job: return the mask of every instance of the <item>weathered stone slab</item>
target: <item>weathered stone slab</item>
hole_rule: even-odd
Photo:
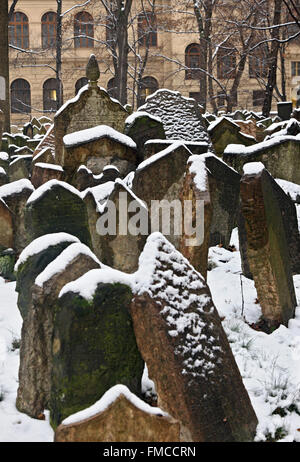
[[[99,401],[89,408],[74,415],[68,418],[56,429],[54,442],[176,442],[180,441],[180,426],[179,422],[164,413],[161,409],[151,407],[130,392],[127,387],[121,385],[117,385],[106,392],[104,396]]]
[[[228,145],[234,143],[238,144],[242,144],[246,146],[250,146],[256,143],[256,139],[253,137],[245,134],[241,131],[241,127],[235,122],[224,116],[211,123],[208,128],[208,132],[211,138],[213,146],[218,156],[222,156],[225,149]]]
[[[44,162],[53,163],[55,160],[55,141],[54,126],[52,125],[48,130],[44,138],[39,143],[35,149],[33,155],[33,163],[38,162]]]
[[[18,409],[33,417],[39,417],[49,405],[51,386],[53,321],[55,313],[53,307],[62,287],[69,282],[81,276],[87,271],[100,267],[100,263],[87,246],[78,242],[73,244],[69,241],[62,241],[58,245],[46,248],[27,261],[26,270],[32,275],[29,282],[28,277],[26,282],[30,292],[30,298],[28,302],[28,309],[23,324],[20,352],[19,385],[17,399]],[[18,274],[18,288],[23,290],[20,280],[25,278],[23,265]],[[64,248],[60,254],[54,258],[58,251]],[[39,269],[43,270],[35,277]],[[48,265],[44,266],[47,260]]]
[[[224,151],[223,160],[234,168],[241,174],[243,173],[243,165],[249,162],[262,162],[273,177],[300,184],[300,140],[299,136],[294,136],[289,135],[285,136],[278,136],[254,145],[246,147],[241,145],[230,144]]]
[[[250,269],[253,275],[259,302],[262,308],[263,316],[270,328],[275,327],[282,323],[286,325],[293,316],[297,305],[292,276],[292,268],[286,227],[288,223],[283,216],[282,210],[279,204],[281,199],[285,204],[282,193],[277,191],[279,187],[261,163],[249,163],[244,168],[244,175],[241,181],[241,187],[242,213],[244,217],[247,236],[247,253]]]
[[[145,142],[152,139],[165,139],[166,137],[164,128],[161,119],[157,117],[151,115],[146,112],[139,111],[130,115],[125,121],[125,126],[124,133],[133,139],[137,145],[138,152],[139,156],[139,162],[143,161],[145,157]]]
[[[52,424],[55,428],[64,418],[90,406],[96,401],[100,399],[107,390],[117,384],[123,384],[129,387],[135,394],[140,395],[141,380],[144,368],[144,364],[137,347],[129,310],[132,294],[131,288],[127,283],[128,275],[106,268],[90,271],[80,278],[66,285],[60,293],[60,297],[55,307],[55,315],[53,341],[53,363],[50,408],[50,415]]]
[[[5,119],[4,114],[2,110],[0,110],[0,139],[1,141],[4,127],[4,121]]]
[[[204,141],[211,145],[210,138],[205,127],[205,124],[202,117],[202,110],[198,103],[192,98],[187,98],[183,96],[178,92],[163,89],[157,91],[148,97],[146,102],[143,106],[139,107],[138,111],[144,111],[152,115],[160,118],[163,124],[167,140],[168,139],[176,140],[180,139],[192,141]]]
[[[25,228],[25,207],[28,199],[34,190],[32,183],[27,179],[22,179],[17,181],[6,184],[0,187],[0,197],[6,204],[12,214],[13,228],[13,244],[12,246],[18,255],[26,246],[30,240]]]
[[[88,227],[88,221],[86,208],[78,190],[66,183],[56,180],[50,180],[35,190],[35,191],[28,200],[26,205],[25,218],[26,229],[31,240],[48,233],[66,232],[76,236],[85,244],[90,245],[90,235]]]
[[[158,406],[181,422],[181,438],[186,441],[202,442],[243,441],[252,441],[255,435],[257,420],[217,312],[212,301],[210,291],[201,275],[197,273],[187,260],[158,232],[149,237],[140,259],[139,271],[142,276],[135,289],[136,294],[131,304],[131,312],[138,346],[147,365],[150,379],[154,381],[158,396]]]
[[[13,222],[13,218],[12,213],[3,199],[0,199],[0,246],[6,248],[12,248],[13,246],[14,241]]]
[[[101,248],[100,253],[100,258],[103,263],[116,269],[127,273],[131,273],[137,270],[139,256],[145,244],[147,236],[150,232],[150,219],[147,207],[125,184],[122,180],[117,179],[113,190],[109,197],[109,205],[103,211],[96,225],[96,231],[98,234]],[[116,223],[109,219],[109,213],[116,213],[117,218]],[[136,235],[135,230],[131,229],[131,224],[136,227]],[[140,222],[138,222],[137,214],[139,214]],[[107,230],[107,235],[103,233]]]
[[[43,184],[53,179],[64,180],[64,171],[62,167],[58,165],[54,164],[39,162],[37,162],[33,165],[31,177],[31,181],[35,188],[39,187]]]
[[[14,268],[15,260],[15,253],[12,248],[8,248],[10,249],[0,250],[0,276],[4,278],[5,279],[11,280],[15,280]]]
[[[135,169],[137,162],[137,157],[136,144],[132,139],[108,126],[104,125],[100,125],[92,128],[78,131],[70,134],[63,137],[63,150],[62,157],[60,161],[67,172],[67,177],[71,180],[77,171],[80,165],[85,164],[91,170],[93,174],[101,174],[105,166],[111,164],[116,165],[123,176]]]
[[[32,159],[32,155],[28,154],[30,155],[21,155],[15,158],[14,159],[9,165],[9,178],[11,182],[19,180],[25,178],[30,178],[31,174]]]
[[[144,147],[145,151],[144,154],[146,160],[153,155],[167,148],[174,143],[174,140],[169,140],[151,139],[153,140],[146,141]],[[190,150],[192,154],[203,154],[209,152],[209,146],[208,142],[204,141],[192,141],[184,140],[185,146]]]

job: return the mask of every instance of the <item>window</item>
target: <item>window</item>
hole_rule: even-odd
[[[57,95],[59,87],[59,82],[57,79],[51,78],[47,80],[46,80],[43,85],[43,107],[44,111],[51,112],[56,112],[57,110]]]
[[[150,76],[143,78],[140,85],[139,98],[139,100],[138,105],[142,105],[145,101],[148,96],[155,92],[159,88],[158,83],[156,79]]]
[[[233,50],[226,49],[228,50],[223,50],[218,53],[217,58],[217,75],[219,79],[228,79],[233,78],[235,77],[236,63],[236,57]]]
[[[42,47],[43,49],[50,48],[54,46],[56,41],[56,13],[52,12],[46,12],[42,17]]]
[[[265,95],[265,91],[263,90],[254,90],[253,93],[253,106],[262,106],[263,104],[264,99]]]
[[[77,81],[75,85],[75,95],[77,95],[78,91],[84,86],[88,84],[88,79],[85,77],[83,77],[78,80]]]
[[[185,66],[189,69],[186,69],[185,74],[185,79],[199,79],[200,77],[200,73],[199,69],[200,65],[200,45],[198,44],[191,44],[186,48],[185,53]]]
[[[156,17],[154,13],[150,12],[145,12],[138,15],[138,39],[141,46],[147,46],[157,47],[157,26]]]
[[[300,74],[300,61],[294,61],[292,62],[291,63],[291,73],[292,77],[299,76]]]
[[[107,90],[110,97],[115,97],[116,95],[115,79],[113,78],[112,78],[108,81],[107,86]]]
[[[15,79],[11,84],[11,113],[31,113],[31,97],[30,84],[26,80],[22,79]]]
[[[262,49],[261,47],[257,49],[256,48],[255,53],[249,56],[249,77],[252,78],[266,78],[268,75],[268,50],[266,49]]]
[[[92,48],[94,45],[93,36],[94,38],[94,32],[93,17],[89,13],[85,12],[80,12],[75,16],[74,23],[74,37],[75,35],[74,44],[75,48]]]
[[[14,13],[10,22],[9,23],[9,41],[11,45],[21,48],[25,49],[29,48],[29,28],[28,19],[26,15],[20,12]]]

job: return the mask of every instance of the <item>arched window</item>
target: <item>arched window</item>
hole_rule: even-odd
[[[46,80],[43,85],[43,107],[44,111],[51,112],[56,112],[57,110],[57,97],[59,89],[59,82],[57,79],[51,78],[47,80]]]
[[[116,95],[116,90],[115,81],[114,77],[110,79],[107,84],[107,91],[110,97],[114,98]]]
[[[249,57],[249,77],[252,78],[266,78],[268,75],[268,61],[269,63],[268,55],[268,51],[267,47],[260,46],[254,50],[253,51]]]
[[[200,77],[200,70],[199,72],[200,64],[200,45],[198,44],[191,44],[186,48],[185,53],[185,65],[187,69],[185,71],[185,79],[199,79]]]
[[[140,85],[139,98],[138,105],[142,105],[145,101],[148,96],[155,92],[159,88],[157,80],[153,77],[149,76],[143,78]]]
[[[89,13],[85,12],[79,12],[74,19],[74,37],[75,35],[74,44],[75,48],[92,48],[94,45],[93,39],[94,35],[94,31],[93,18]]]
[[[10,44],[19,48],[25,49],[29,48],[29,25],[27,16],[23,13],[19,12],[15,12],[12,17],[11,21],[9,23],[9,40]]]
[[[236,57],[235,53],[233,49],[222,49],[218,52],[217,57],[217,73],[218,79],[230,79],[235,77],[236,71]]]
[[[11,113],[31,113],[31,97],[30,84],[26,80],[22,79],[15,79],[11,84]]]
[[[56,13],[54,12],[46,12],[42,17],[41,26],[42,24],[42,48],[44,49],[49,48],[54,46],[56,41]]]
[[[78,91],[84,86],[88,84],[88,80],[87,77],[83,77],[79,79],[78,79],[75,85],[75,95],[77,95]]]
[[[157,23],[155,14],[151,12],[144,12],[138,15],[138,39],[141,46],[147,46],[157,47]]]

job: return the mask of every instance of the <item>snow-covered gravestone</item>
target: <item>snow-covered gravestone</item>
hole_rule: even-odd
[[[140,399],[135,395],[124,385],[115,385],[104,394],[102,398],[90,407],[71,416],[65,419],[55,432],[55,442],[171,442],[180,441],[180,423],[168,415],[159,408],[151,406]]]
[[[19,155],[15,158],[13,160],[9,165],[9,178],[11,182],[19,180],[24,178],[29,179],[29,178],[31,174],[32,160],[32,156],[31,154],[27,154],[25,155]]]
[[[282,208],[282,197],[283,191],[279,194],[278,189],[280,188],[261,162],[254,162],[244,165],[244,174],[241,181],[241,196],[242,206],[241,210],[244,218],[247,238],[247,255],[250,268],[256,287],[259,302],[262,308],[263,317],[269,328],[277,327],[280,323],[287,324],[294,315],[296,305],[297,305],[292,276],[292,267],[290,255],[295,242],[292,246],[290,251],[289,240],[288,220],[283,215],[289,211]]]
[[[64,171],[62,167],[58,165],[49,163],[37,162],[33,165],[32,170],[31,181],[36,189],[37,188],[48,181],[53,179],[62,180],[64,179]]]
[[[0,146],[1,148],[1,143],[3,130],[4,126],[4,115],[3,111],[0,110]],[[1,79],[3,79],[4,78],[0,76],[0,100],[6,98],[1,98],[2,93],[1,83]]]
[[[51,421],[54,427],[58,425],[65,418],[92,405],[99,400],[108,389],[117,384],[125,384],[134,394],[141,395],[141,380],[144,368],[144,364],[137,346],[129,311],[132,295],[130,275],[106,267],[102,269],[92,270],[76,280],[64,286],[60,293],[59,298],[55,306],[55,314],[53,340],[53,355],[50,412]]]
[[[255,137],[247,135],[241,132],[241,127],[231,119],[223,116],[219,118],[215,121],[210,124],[208,128],[208,132],[211,137],[212,142],[217,155],[222,156],[224,151],[228,144],[241,144],[247,146],[255,144],[256,142]]]
[[[13,227],[13,218],[11,210],[9,208],[3,199],[0,199],[0,248],[12,248],[13,246],[13,240],[14,236]]]
[[[141,257],[139,269],[136,275],[135,295],[130,308],[139,349],[148,367],[149,377],[154,381],[159,399],[158,405],[181,423],[181,440],[199,442],[252,441],[255,435],[257,420],[217,312],[214,306],[209,289],[202,277],[178,251],[159,233],[154,233],[148,239]]]
[[[117,100],[110,98],[106,90],[97,86],[97,81],[99,77],[99,69],[95,57],[91,57],[87,67],[87,76],[89,84],[81,88],[77,95],[72,99],[66,102],[55,115],[54,119],[55,141],[55,149],[56,161],[63,166],[63,137],[68,134],[100,125],[104,124],[109,126],[120,132],[123,131],[125,120],[129,114]]]
[[[0,187],[0,199],[2,199],[8,207],[12,214],[13,230],[13,244],[12,246],[18,255],[26,246],[30,240],[25,228],[25,207],[28,199],[34,190],[32,183],[27,179],[20,179],[20,180],[8,183]]]
[[[77,236],[81,242],[90,245],[90,237],[86,207],[78,190],[67,183],[53,179],[43,184],[29,197],[26,205],[25,218],[26,229],[32,240],[47,233],[66,232]]]
[[[18,409],[34,417],[39,417],[49,405],[51,385],[53,320],[55,313],[53,306],[62,287],[67,283],[81,276],[87,271],[100,267],[100,263],[88,247],[81,243],[73,236],[62,233],[43,236],[32,242],[20,257],[18,264],[18,288],[22,291],[26,282],[30,296],[28,300],[25,318],[23,322],[20,352],[19,383],[17,402]],[[29,281],[28,272],[31,277]]]
[[[211,141],[206,129],[202,116],[202,110],[198,103],[192,98],[183,97],[179,92],[162,89],[147,97],[146,103],[137,110],[146,112],[153,116],[159,117],[162,121],[167,139],[171,139],[176,140],[181,139],[189,141],[204,141],[211,145]]]

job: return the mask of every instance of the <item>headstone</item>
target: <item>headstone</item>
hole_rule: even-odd
[[[4,168],[0,166],[0,187],[8,183],[8,176]]]
[[[51,126],[48,130],[45,136],[39,143],[35,149],[33,155],[33,163],[37,162],[46,162],[53,163],[55,160],[55,142],[54,127],[52,124]]]
[[[4,127],[4,123],[5,119],[4,114],[2,110],[0,110],[0,139],[1,141]],[[0,86],[0,93],[1,91],[1,84]],[[1,96],[0,99],[2,99]]]
[[[85,244],[90,245],[90,236],[86,208],[78,190],[64,182],[56,180],[51,180],[41,186],[31,195],[26,204],[25,219],[26,229],[32,240],[45,234],[51,233],[64,232],[70,233],[78,237]]]
[[[73,243],[64,241],[53,247],[48,247],[27,261],[27,269],[33,277],[31,277],[30,297],[27,314],[23,322],[20,352],[19,385],[17,399],[17,406],[19,410],[35,418],[39,417],[49,405],[51,386],[52,356],[52,343],[53,325],[55,313],[53,306],[59,294],[61,288],[67,283],[81,276],[86,272],[92,269],[99,268],[100,264],[89,248],[80,243]],[[49,261],[55,255],[56,251],[66,247],[56,258]],[[43,271],[34,279],[33,273],[44,267]],[[20,274],[24,273],[23,267]],[[47,260],[48,265],[44,266]]]
[[[54,164],[47,163],[41,162],[37,162],[33,165],[32,170],[31,181],[35,188],[39,187],[43,184],[53,179],[64,180],[64,171],[62,167],[58,165]]]
[[[11,211],[3,199],[0,199],[0,247],[7,248],[12,248],[14,243],[13,219],[13,216]],[[0,190],[1,192],[1,187]]]
[[[8,248],[10,249],[0,250],[0,276],[5,279],[10,280],[15,280],[14,268],[15,260],[15,253],[12,248]]]
[[[117,384],[126,385],[135,394],[140,395],[141,380],[144,368],[144,364],[137,347],[129,310],[132,294],[131,288],[126,282],[126,275],[107,268],[90,271],[80,278],[64,286],[55,307],[55,313],[53,341],[53,362],[50,407],[51,424],[55,427],[67,417],[90,406],[102,397],[107,390]]]
[[[65,169],[68,177],[71,180],[76,173],[80,165],[84,164],[91,170],[93,174],[100,174],[105,166],[112,164],[117,167],[122,175],[127,175],[130,171],[135,169],[137,162],[137,154],[135,142],[127,136],[106,125],[100,125],[92,128],[78,131],[70,134],[63,137],[63,155],[61,162]]]
[[[247,236],[247,256],[257,291],[258,299],[262,309],[263,317],[269,328],[277,327],[281,323],[286,324],[294,315],[296,305],[297,305],[292,276],[292,269],[288,242],[285,229],[286,221],[283,217],[276,191],[277,185],[263,165],[255,162],[244,165],[244,174],[241,181],[241,187],[242,213],[244,217]]]
[[[246,146],[250,146],[256,143],[256,139],[253,137],[245,134],[241,132],[240,126],[235,122],[227,117],[224,116],[218,119],[214,122],[210,124],[208,128],[208,132],[211,138],[213,146],[215,150],[217,155],[222,156],[225,149],[228,145],[233,143],[238,144],[242,144]]]
[[[201,442],[252,441],[255,435],[257,420],[216,309],[213,304],[210,292],[203,278],[177,250],[159,233],[154,233],[149,238],[140,259],[140,267],[137,276],[136,294],[131,302],[131,312],[138,346],[147,365],[150,379],[154,381],[158,396],[158,406],[180,422],[182,439],[186,441]]]
[[[176,442],[180,441],[180,426],[179,422],[169,416],[160,409],[152,407],[141,400],[130,392],[127,387],[121,385],[117,385],[106,392],[104,396],[91,407],[68,418],[58,427],[55,433],[55,442]]]
[[[293,112],[292,102],[278,102],[277,105],[278,116],[283,120],[289,120],[291,116],[292,110]]]
[[[13,248],[16,252],[18,254],[26,247],[30,240],[25,228],[25,207],[28,199],[34,190],[32,183],[27,179],[20,179],[20,180],[6,184],[0,187],[0,197],[5,203],[11,212],[12,213],[13,229]]]
[[[29,179],[31,175],[32,157],[32,155],[18,155],[9,165],[9,177],[11,182],[19,180],[25,178]]]
[[[153,139],[145,142],[144,151],[145,160],[146,159],[159,152],[167,148],[173,144],[175,140],[169,140]],[[204,141],[188,141],[184,140],[184,144],[186,148],[190,150],[192,154],[203,154],[209,152],[209,146],[208,142]]]
[[[138,152],[139,156],[139,162],[143,161],[145,156],[145,142],[152,139],[165,139],[166,137],[164,129],[163,124],[160,118],[154,116],[147,113],[148,112],[137,111],[129,116],[125,121],[125,128],[124,133],[133,139],[137,145]]]
[[[54,119],[55,135],[55,150],[56,160],[60,165],[64,166],[62,162],[63,150],[63,144],[62,140],[65,135],[104,124],[109,126],[120,132],[123,131],[125,120],[129,114],[117,100],[111,98],[105,90],[97,86],[97,82],[88,78],[92,76],[94,79],[98,74],[97,67],[94,56],[87,66],[87,77],[90,81],[88,86],[82,87],[76,96],[63,105],[55,115]]]
[[[210,146],[211,142],[204,123],[202,115],[202,111],[198,103],[192,98],[187,98],[181,95],[179,92],[164,89],[159,90],[147,97],[147,101],[143,106],[139,107],[138,111],[144,111],[152,115],[160,118],[163,124],[167,140],[168,139],[176,140],[181,139],[189,141],[206,141]]]

